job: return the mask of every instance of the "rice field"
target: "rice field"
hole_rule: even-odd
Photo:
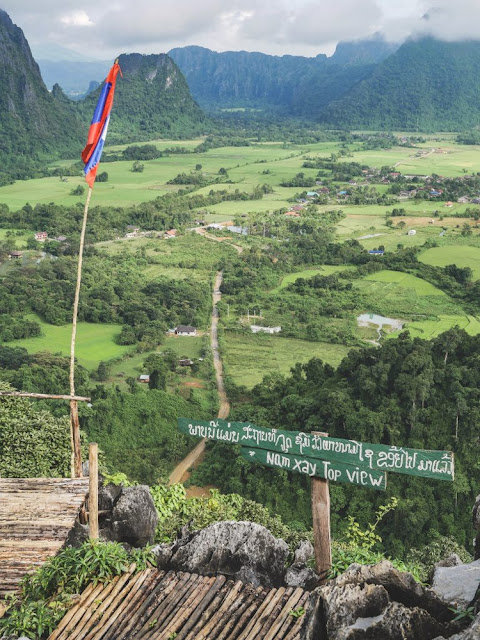
[[[419,256],[419,260],[427,264],[444,267],[450,264],[454,264],[462,268],[467,267],[471,268],[473,272],[473,280],[480,279],[480,248],[472,246],[458,246],[452,245],[450,246],[445,246],[428,249]]]
[[[470,335],[476,335],[480,334],[480,322],[478,318],[470,315],[441,315],[435,320],[415,321],[407,322],[403,329],[408,330],[413,338],[418,337],[424,339],[432,339],[453,327],[457,326],[465,331]],[[388,337],[395,337],[400,333],[398,331],[388,335]]]

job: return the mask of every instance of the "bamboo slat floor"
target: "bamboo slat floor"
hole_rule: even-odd
[[[0,478],[0,598],[8,593],[16,590],[23,576],[46,561],[48,557],[54,556],[64,544],[88,492],[88,478],[66,479],[49,478],[11,479]]]
[[[49,636],[48,640],[168,640],[275,640],[299,640],[303,616],[294,614],[302,608],[307,609],[309,593],[299,588],[268,589],[230,580],[222,576],[208,577],[187,573],[149,569],[135,574],[132,567],[130,571],[106,585],[89,585],[76,604],[64,617],[57,629]]]

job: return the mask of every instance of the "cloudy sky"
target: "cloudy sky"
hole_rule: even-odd
[[[175,46],[202,45],[217,51],[234,50],[260,51],[275,54],[315,55],[319,53],[332,54],[337,41],[364,38],[376,32],[383,32],[389,40],[399,41],[408,36],[428,33],[447,40],[478,38],[478,25],[480,21],[480,0],[226,0],[177,0],[170,2],[163,0],[109,0],[105,2],[92,0],[20,0],[0,0],[0,5],[21,28],[32,45],[56,44],[96,58],[111,58],[122,52],[162,53]]]

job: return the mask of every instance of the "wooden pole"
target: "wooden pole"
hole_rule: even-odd
[[[75,346],[77,322],[79,298],[82,273],[83,253],[89,205],[93,187],[89,187],[87,198],[85,205],[80,241],[77,272],[77,279],[75,291],[72,326],[71,348],[70,357],[70,431],[72,448],[71,477],[82,477],[82,466],[80,436],[80,428],[78,414],[78,402],[75,398],[75,383],[74,379],[75,363]]]
[[[78,402],[90,402],[92,398],[88,397],[78,396],[74,396],[63,394],[58,395],[37,393],[24,392],[14,391],[0,391],[0,397],[21,397],[41,399],[49,399],[70,400],[74,399]]]
[[[328,480],[320,478],[312,477],[311,482],[313,529],[316,569],[321,579],[321,584],[325,583],[332,564],[331,549],[330,524],[330,506],[329,485]],[[312,435],[317,435],[327,437],[328,433],[312,432]]]
[[[98,540],[99,536],[98,511],[98,443],[90,443],[89,448],[89,496],[88,500],[89,512],[89,538],[92,540]]]

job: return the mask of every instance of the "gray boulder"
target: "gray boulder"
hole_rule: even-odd
[[[170,544],[159,544],[152,548],[152,551],[155,557],[156,567],[160,570],[164,570],[168,569],[171,558],[172,558],[175,547],[175,543]]]
[[[302,540],[297,547],[294,554],[294,564],[298,564],[301,563],[305,564],[314,557],[314,548],[311,542],[307,540]]]
[[[112,511],[115,504],[120,497],[124,488],[120,485],[109,484],[104,486],[102,484],[99,488],[98,497],[98,507],[99,511],[105,511],[109,512]]]
[[[457,566],[445,567],[440,566],[435,569],[432,586],[433,591],[441,598],[453,606],[458,608],[465,609],[473,603],[477,592],[480,586],[480,559],[468,564],[461,564]]]
[[[472,512],[473,520],[473,526],[477,533],[476,538],[474,542],[475,551],[474,560],[480,559],[480,494],[476,499]]]
[[[337,635],[328,636],[337,640],[411,640],[415,639],[427,640],[433,637],[444,628],[424,610],[417,608],[408,608],[401,604],[392,601],[380,615],[368,618],[358,618],[354,624],[342,629]]]
[[[116,502],[111,515],[111,540],[128,543],[134,547],[141,547],[153,542],[158,519],[158,515],[148,487],[144,485],[123,488],[120,496]]]
[[[299,587],[310,591],[316,588],[320,582],[320,577],[313,569],[308,567],[303,563],[293,563],[287,570],[285,576],[285,583],[287,586],[296,588]]]
[[[175,543],[171,548],[172,554],[167,563],[168,568],[207,575],[223,574],[229,578],[267,587],[280,586],[283,582],[285,571],[285,564],[288,554],[288,546],[283,540],[275,538],[266,528],[252,522],[232,522],[228,521],[213,524],[202,530],[192,533],[187,542],[184,537],[179,544]],[[163,544],[159,554],[159,559],[168,557],[169,551]]]

